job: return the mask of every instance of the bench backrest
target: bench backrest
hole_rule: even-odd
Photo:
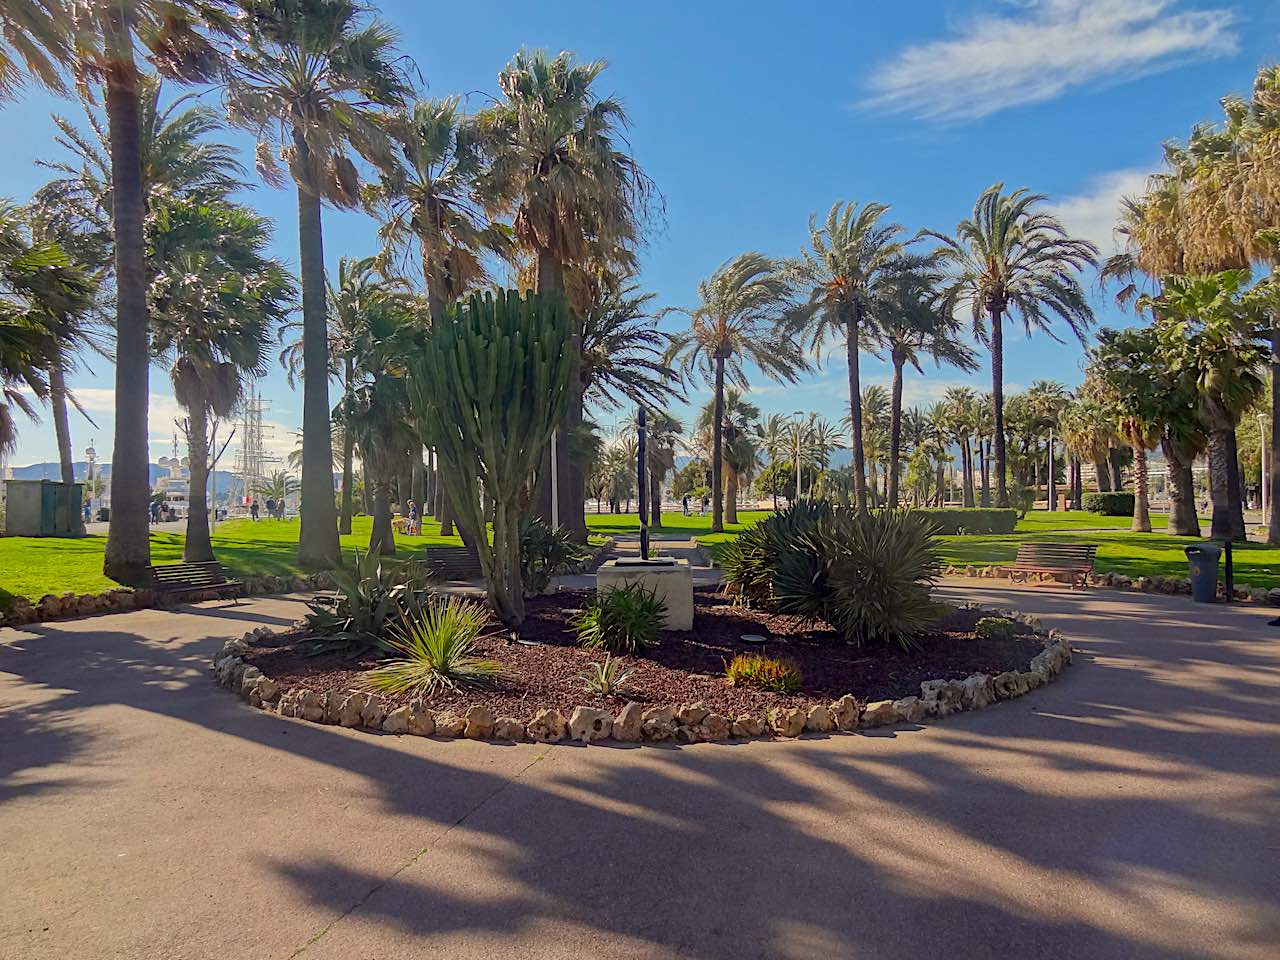
[[[212,586],[225,583],[227,579],[221,565],[216,561],[205,562],[183,563],[156,565],[149,567],[154,580],[158,586]]]
[[[481,575],[482,570],[478,555],[474,550],[465,546],[430,547],[425,551],[424,564],[430,572],[437,576],[455,579]]]
[[[1092,566],[1096,554],[1097,546],[1092,544],[1036,543],[1024,543],[1019,545],[1015,564],[1032,564],[1045,567],[1055,567]]]

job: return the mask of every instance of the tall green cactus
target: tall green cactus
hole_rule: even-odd
[[[494,293],[474,294],[437,319],[422,353],[407,359],[410,406],[424,436],[429,436],[442,457],[444,487],[465,538],[477,547],[492,606],[502,621],[514,627],[524,620],[524,605],[519,562],[520,533],[534,487],[536,469],[569,400],[569,386],[576,373],[576,362],[569,348],[572,331],[571,313],[559,294],[521,296],[517,291],[499,290]],[[493,529],[492,542],[486,534],[489,523]]]

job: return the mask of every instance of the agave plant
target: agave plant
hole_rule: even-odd
[[[614,696],[625,692],[628,680],[634,675],[634,671],[623,667],[619,661],[613,659],[612,654],[607,654],[604,661],[592,663],[590,667],[579,674],[587,692],[602,696]]]
[[[541,594],[547,591],[554,577],[571,570],[587,558],[587,550],[574,541],[570,532],[561,527],[552,527],[540,518],[533,518],[525,526],[522,532],[520,543],[521,574],[525,593],[531,595]]]
[[[311,611],[304,624],[316,636],[318,653],[342,648],[358,654],[371,647],[389,648],[385,636],[389,624],[419,614],[429,595],[426,570],[417,561],[396,561],[373,552],[356,553],[351,567],[338,567],[330,573],[335,583],[335,593],[309,605]]]
[[[798,500],[789,507],[742,533],[722,549],[719,559],[727,591],[735,595],[745,606],[768,605],[773,598],[773,582],[780,562],[799,540],[832,514],[832,504],[823,500]],[[792,557],[792,563],[797,564],[804,558]]]
[[[666,615],[666,602],[641,582],[637,581],[597,593],[588,608],[573,618],[571,625],[581,644],[589,648],[599,648],[618,653],[634,653],[643,648],[657,643]]]
[[[474,643],[489,621],[486,611],[477,603],[452,598],[445,600],[432,600],[415,616],[407,616],[391,626],[386,644],[398,656],[366,674],[367,684],[382,693],[426,698],[443,689],[453,689],[468,684],[476,684],[501,676],[502,668],[499,663],[472,655]]]

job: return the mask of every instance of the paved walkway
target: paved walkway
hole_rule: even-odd
[[[875,957],[1272,958],[1280,955],[1280,635],[1262,610],[1195,606],[1178,598],[954,582],[943,592],[1014,604],[1072,632],[1082,652],[1058,683],[1020,700],[920,729],[782,742],[629,748],[483,744],[370,735],[262,715],[208,682],[205,659],[221,640],[255,623],[285,623],[301,611],[285,599],[103,617],[0,632],[0,954],[6,958],[484,958],[856,958]]]

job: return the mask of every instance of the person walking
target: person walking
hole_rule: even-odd
[[[683,515],[687,517],[690,515],[689,498],[687,494],[685,494],[682,499],[682,507]]]
[[[251,501],[250,510],[251,517],[254,522],[259,521],[260,508],[259,503],[256,498]]]
[[[274,519],[276,515],[276,503],[274,498],[269,497],[265,504],[268,517]]]

